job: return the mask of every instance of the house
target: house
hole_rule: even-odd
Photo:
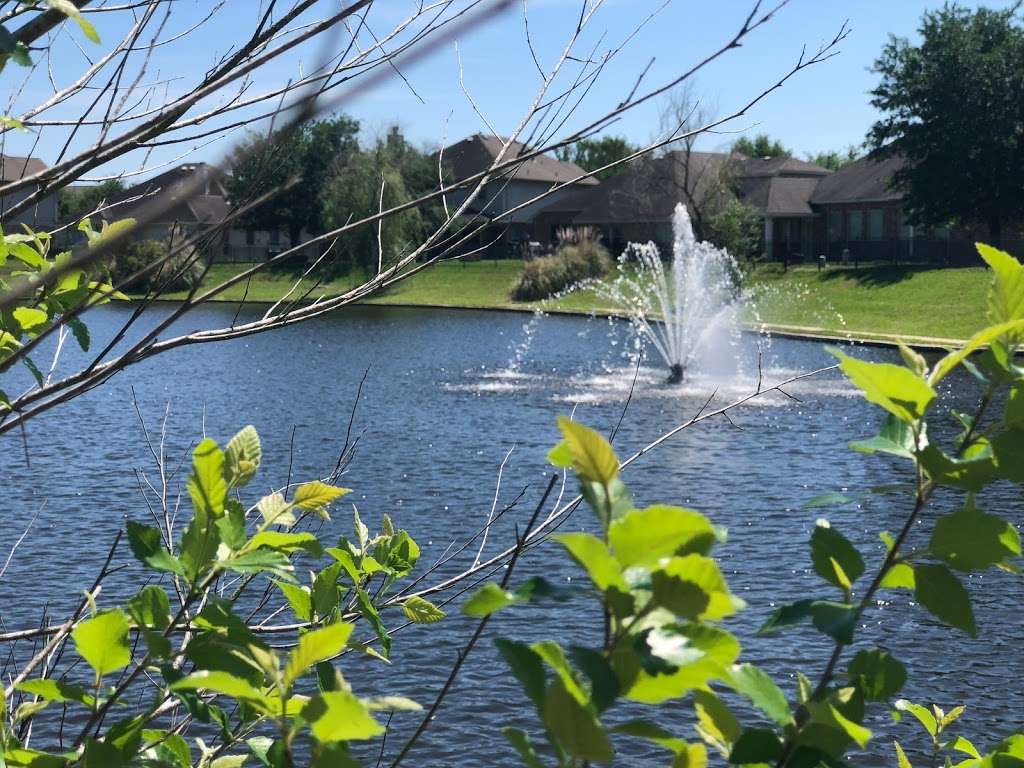
[[[5,232],[21,231],[21,225],[25,224],[35,230],[51,231],[57,221],[57,197],[53,194],[46,196],[27,209],[9,218],[6,213],[9,209],[26,198],[33,192],[33,188],[27,188],[5,196],[0,196],[0,217]],[[7,183],[35,175],[46,170],[48,166],[37,158],[18,157],[7,155],[0,155],[0,182]]]
[[[810,198],[818,183],[831,173],[826,168],[791,158],[750,158],[737,154],[689,151],[673,151],[660,156],[643,158],[596,188],[581,190],[548,206],[538,215],[539,229],[548,232],[548,242],[559,226],[585,225],[599,228],[612,251],[619,252],[630,241],[653,241],[665,250],[672,242],[672,216],[677,202],[687,204],[697,230],[734,195],[757,210],[763,216],[765,248],[769,254],[778,255],[788,249],[810,249],[813,245],[816,215],[810,205]]]
[[[541,210],[571,193],[574,189],[598,186],[598,181],[574,163],[562,161],[544,153],[522,161],[506,170],[484,186],[479,195],[470,205],[467,212],[488,221],[488,226],[474,240],[473,246],[482,247],[490,243],[500,252],[519,252],[531,241],[542,239],[534,224]],[[443,149],[440,157],[447,166],[454,182],[469,179],[493,166],[506,140],[492,135],[476,134]],[[456,208],[466,200],[473,187],[458,189],[446,197],[449,208]],[[529,152],[530,148],[519,142],[511,142],[504,160],[512,160]],[[540,201],[534,199],[546,194]]]
[[[902,207],[903,195],[892,183],[893,174],[903,166],[903,160],[899,156],[876,160],[865,157],[850,163],[820,182],[811,196],[810,202],[823,224],[816,242],[817,250],[829,259],[896,260],[901,256],[910,256],[915,234],[914,228],[905,222]]]
[[[231,209],[228,190],[218,169],[204,162],[182,164],[129,188],[110,203],[111,207],[103,213],[104,218],[115,220],[131,217],[141,221],[136,239],[168,241],[173,237],[188,236],[216,225],[227,217]],[[262,261],[290,246],[287,232],[244,229],[232,226],[212,239],[206,247],[209,254],[220,260],[243,262]],[[161,212],[154,218],[146,208],[159,196]]]

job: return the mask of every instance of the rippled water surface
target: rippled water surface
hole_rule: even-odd
[[[125,517],[147,518],[135,471],[154,468],[133,397],[154,438],[166,413],[172,467],[204,431],[222,441],[248,422],[264,437],[264,464],[254,494],[286,481],[289,463],[298,479],[323,475],[333,467],[344,441],[359,381],[367,374],[351,433],[360,441],[344,481],[371,528],[388,512],[420,542],[427,564],[477,531],[492,507],[499,468],[507,455],[497,496],[499,508],[522,497],[490,535],[484,556],[508,545],[513,524],[524,524],[545,486],[545,453],[556,440],[555,416],[568,413],[608,433],[620,419],[635,375],[637,382],[615,442],[625,456],[700,410],[734,400],[757,386],[756,340],[745,340],[743,373],[726,379],[696,376],[682,388],[664,387],[660,369],[631,367],[619,352],[625,342],[604,320],[545,318],[517,367],[508,364],[523,338],[524,317],[516,314],[357,307],[319,321],[228,343],[176,350],[122,372],[107,385],[30,422],[26,435],[30,466],[20,435],[7,435],[0,458],[6,506],[0,518],[4,557],[30,520],[35,520],[0,582],[0,617],[8,630],[34,624],[45,607],[57,618],[90,583]],[[733,589],[749,606],[728,625],[743,641],[745,658],[767,667],[791,693],[796,669],[820,672],[829,648],[807,629],[765,641],[752,633],[777,603],[826,590],[809,571],[808,536],[820,511],[800,507],[821,492],[907,480],[897,463],[850,452],[847,441],[873,434],[878,414],[830,372],[733,411],[731,419],[709,419],[675,437],[638,462],[625,476],[639,503],[663,502],[692,505],[729,529],[728,543],[717,550]],[[904,595],[866,616],[862,636],[890,650],[912,669],[908,698],[949,706],[966,703],[965,732],[980,739],[1021,726],[1024,667],[1019,650],[1021,580],[1001,573],[970,579],[982,640],[938,626]],[[538,733],[536,717],[486,641],[476,650],[410,765],[511,766],[517,762],[498,730],[510,724]],[[345,664],[356,691],[401,693],[430,702],[473,626],[452,608],[442,624],[397,634],[393,666]],[[536,606],[500,614],[489,632],[521,639],[551,637],[564,644],[600,642],[595,606],[582,601],[563,606],[557,616]],[[882,554],[878,531],[898,529],[908,510],[908,498],[890,495],[826,512],[876,565]],[[762,351],[761,372],[767,385],[832,361],[820,344],[776,339]],[[878,710],[870,718],[878,736],[857,764],[891,765],[891,736],[916,744],[913,727]],[[556,582],[580,578],[551,544],[529,552],[520,574],[542,573]],[[984,504],[1020,523],[1019,492],[1002,486]],[[229,324],[236,308],[224,306],[195,312],[181,329]],[[667,765],[667,755],[623,743],[620,765]],[[686,738],[694,738],[688,704],[669,704],[661,720]],[[110,307],[92,314],[93,337],[108,336],[128,310]],[[384,754],[401,744],[416,718],[396,715]],[[563,531],[594,527],[582,508],[564,524]],[[940,496],[921,528],[956,501]],[[342,506],[330,526],[346,534],[350,518]],[[467,566],[476,555],[476,545],[447,569]],[[857,354],[878,358],[889,352],[865,349]],[[380,744],[362,754],[373,765]]]

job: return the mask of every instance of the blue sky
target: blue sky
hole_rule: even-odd
[[[721,116],[729,113],[771,84],[791,67],[803,46],[815,49],[848,21],[850,32],[835,58],[800,73],[722,133],[702,138],[704,149],[724,148],[742,133],[768,132],[800,155],[861,143],[875,116],[867,95],[877,78],[869,69],[890,34],[914,37],[922,11],[942,5],[934,0],[793,0],[772,22],[753,33],[741,49],[730,52],[696,76],[694,91]],[[666,82],[732,37],[751,7],[751,0],[671,0],[611,62],[561,134],[590,121],[623,98],[653,56],[654,63],[644,81],[647,87]],[[417,143],[433,145],[489,129],[461,90],[455,44],[447,44],[406,72],[410,86],[395,78],[345,106],[370,138],[396,123]],[[459,40],[465,84],[487,121],[501,134],[514,128],[534,97],[540,78],[524,39],[522,6],[517,3],[514,10]],[[168,80],[171,91],[199,78],[239,35],[234,31],[249,27],[258,8],[257,0],[230,0],[217,17],[181,42],[159,49],[146,76],[153,81]],[[526,0],[530,29],[541,64],[553,64],[579,16],[580,0]],[[597,42],[600,50],[616,45],[638,22],[662,6],[665,0],[607,0],[591,22],[578,49],[584,52]],[[187,144],[124,158],[96,174],[157,167],[191,150],[190,159],[217,160],[239,136],[195,148]],[[273,87],[308,70],[321,54],[319,45],[302,47],[276,61],[257,76],[253,89]],[[657,135],[662,104],[652,103],[628,114],[608,130],[641,144]],[[417,4],[416,0],[378,0],[368,18],[371,27],[379,36]],[[183,11],[166,32],[184,28],[214,5],[211,0],[183,0],[175,6]],[[59,128],[45,131],[34,150],[44,161],[53,162],[63,142]],[[46,95],[48,84],[40,70],[11,113]],[[118,30],[113,13],[92,15],[104,41],[114,38]],[[5,152],[25,153],[36,136],[8,136]],[[62,54],[70,72],[81,68],[80,52],[70,47]],[[82,146],[89,134],[85,131],[71,146]]]

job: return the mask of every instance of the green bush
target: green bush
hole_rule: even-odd
[[[193,247],[186,247],[168,259],[168,246],[164,241],[143,240],[130,243],[115,256],[109,266],[111,282],[125,290],[144,291],[158,286],[163,290],[181,290],[195,287],[201,278],[204,270],[204,263]],[[167,259],[157,268],[137,278],[128,280],[145,267],[163,259]]]
[[[578,242],[561,246],[553,255],[535,259],[525,264],[522,275],[513,289],[512,298],[517,301],[531,301],[545,299],[584,280],[603,277],[614,265],[607,250],[594,239],[582,239]]]

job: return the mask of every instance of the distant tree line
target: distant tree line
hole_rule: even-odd
[[[439,171],[435,155],[411,145],[397,126],[373,142],[360,141],[360,124],[348,116],[342,115],[306,123],[295,131],[250,136],[235,152],[227,185],[233,201],[243,202],[290,183],[291,187],[246,213],[239,221],[241,228],[287,231],[291,242],[297,244],[305,233],[315,235],[429,193],[438,187]],[[376,265],[380,253],[387,265],[409,250],[442,223],[444,212],[440,203],[418,207],[389,217],[378,233],[377,227],[362,227],[339,241],[323,264],[323,274],[331,276]]]

